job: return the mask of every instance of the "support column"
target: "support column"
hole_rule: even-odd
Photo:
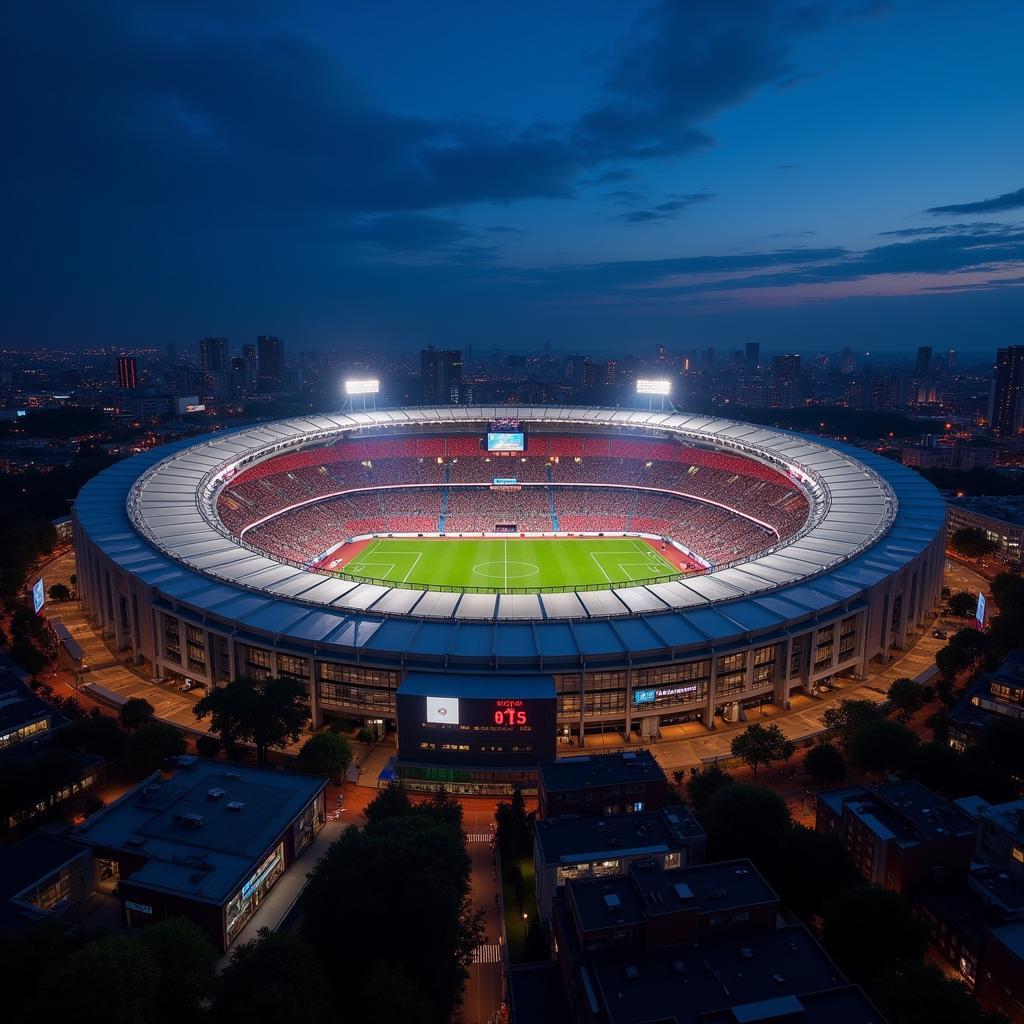
[[[801,686],[805,693],[812,696],[810,677],[812,667],[816,658],[818,635],[818,628],[814,627],[806,636],[809,642],[809,650],[804,650],[801,657],[800,672]]]
[[[316,666],[316,653],[315,648],[308,658],[308,677],[310,701],[310,731],[316,731],[323,723],[323,716],[320,707]]]
[[[633,672],[631,664],[626,671],[625,719],[625,738],[627,745],[632,742],[631,736],[632,716],[632,705]]]
[[[790,706],[788,683],[789,668],[792,656],[793,638],[790,634],[786,639],[785,643],[777,646],[777,651],[781,650],[781,657],[777,653],[775,668],[774,693],[775,704],[784,710],[788,710]]]
[[[717,654],[712,650],[710,661],[710,670],[708,684],[708,692],[707,703],[704,712],[704,725],[710,730],[715,730],[715,725],[714,721],[716,698],[717,666]]]

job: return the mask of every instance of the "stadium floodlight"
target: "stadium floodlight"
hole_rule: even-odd
[[[669,380],[657,379],[638,379],[636,382],[636,391],[638,395],[668,396],[671,392],[671,383]]]
[[[344,385],[346,394],[351,397],[357,395],[375,395],[380,391],[379,380],[375,379],[353,379],[351,380],[346,380]]]

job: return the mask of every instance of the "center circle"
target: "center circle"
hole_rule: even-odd
[[[539,574],[539,567],[532,563],[511,560],[506,562],[498,561],[483,562],[473,566],[472,573],[488,579],[502,580],[509,579],[521,579],[534,576]],[[492,567],[496,568],[497,572],[485,571]],[[512,569],[519,566],[519,571]]]

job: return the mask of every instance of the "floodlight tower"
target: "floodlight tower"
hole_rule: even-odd
[[[376,395],[380,389],[378,379],[351,379],[345,381],[344,386],[346,398],[343,408],[346,411],[354,411],[358,409],[364,411],[368,408],[375,409]]]
[[[636,392],[639,398],[646,395],[648,402],[648,409],[653,411],[654,401],[658,398],[659,410],[664,410],[666,401],[671,393],[671,381],[663,379],[637,379],[636,384]]]

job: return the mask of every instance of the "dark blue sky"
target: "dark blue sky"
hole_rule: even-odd
[[[904,350],[923,343],[987,352],[999,344],[1024,342],[1024,61],[1024,6],[999,0],[793,3],[771,0],[685,0],[648,4],[621,0],[378,2],[41,1],[12,8],[0,38],[5,236],[0,345],[188,343],[202,334],[281,334],[295,345],[397,349],[430,343],[597,351],[761,342],[766,348]]]

